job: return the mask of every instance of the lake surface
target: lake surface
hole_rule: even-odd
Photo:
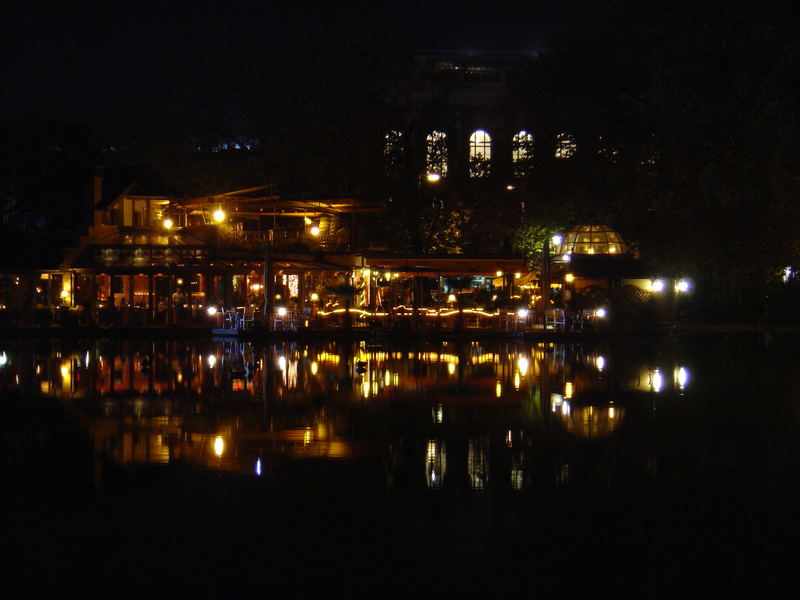
[[[795,567],[800,519],[800,360],[795,336],[714,334],[676,339],[615,340],[591,345],[455,342],[405,345],[371,342],[267,345],[204,341],[0,340],[0,382],[5,544],[14,558],[3,566],[8,580],[28,595],[42,587],[71,588],[84,593],[272,593],[291,596],[371,594],[386,597],[527,593],[546,596],[630,592],[647,597],[753,594],[790,597],[798,582]]]

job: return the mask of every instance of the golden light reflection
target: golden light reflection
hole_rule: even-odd
[[[496,382],[495,390],[495,394],[497,398],[498,398],[502,397],[503,389],[502,385],[500,381]]]
[[[319,366],[317,362],[313,360],[310,366],[310,370],[312,375],[317,375]]]
[[[222,436],[216,436],[214,440],[213,445],[214,452],[217,457],[221,457],[224,451],[224,447],[225,445]]]
[[[523,356],[520,356],[517,362],[517,366],[521,375],[524,377],[527,373],[529,366],[529,362],[527,358]]]
[[[574,393],[574,386],[573,382],[569,381],[565,383],[564,399],[570,399],[573,397]]]

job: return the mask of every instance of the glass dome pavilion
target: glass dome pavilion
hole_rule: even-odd
[[[595,224],[583,224],[572,228],[563,235],[562,242],[558,247],[558,254],[582,254],[591,255],[595,254],[604,255],[625,254],[627,250],[626,246],[618,233],[605,225]]]

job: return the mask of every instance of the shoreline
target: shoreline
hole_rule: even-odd
[[[215,341],[266,341],[348,339],[352,340],[399,341],[425,339],[501,339],[570,342],[590,341],[616,337],[642,337],[706,333],[800,333],[800,325],[756,323],[716,323],[696,322],[692,323],[679,323],[673,326],[630,329],[604,329],[596,331],[557,331],[541,329],[512,330],[483,328],[467,328],[458,330],[437,328],[415,329],[390,329],[355,327],[349,330],[340,328],[321,329],[271,330],[261,327],[229,333],[209,326],[131,326],[111,327],[89,326],[0,326],[0,338],[30,337],[49,338],[99,338],[118,339],[133,338],[200,339],[205,338]]]

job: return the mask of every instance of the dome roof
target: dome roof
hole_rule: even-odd
[[[558,254],[625,254],[627,249],[622,239],[618,233],[605,225],[595,224],[583,224],[572,228],[563,235],[562,242],[558,248]]]

